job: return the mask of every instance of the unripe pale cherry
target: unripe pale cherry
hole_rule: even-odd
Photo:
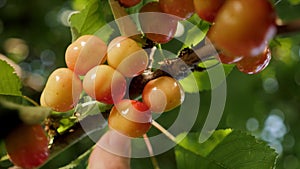
[[[45,96],[44,92],[45,94],[44,90],[43,90],[40,97],[40,105],[44,107],[50,107],[48,106],[47,105],[45,101],[44,94]]]
[[[127,37],[121,36],[117,37],[110,42],[108,46],[107,61],[109,65],[116,69],[124,75],[124,76],[129,77],[133,77],[138,75],[146,69],[148,65],[149,59],[147,54],[145,50],[140,47],[133,39]]]
[[[114,130],[126,136],[135,138],[141,136],[147,132],[150,128],[152,119],[151,112],[146,104],[143,103],[135,100],[129,100],[125,99],[114,105],[114,106],[111,110],[108,120],[109,127]]]
[[[184,93],[179,83],[174,79],[170,77],[166,76],[163,76],[156,79],[149,81],[144,88],[142,94],[143,102],[149,107],[152,112],[160,113],[174,109],[182,103],[184,98]]]
[[[88,72],[84,78],[83,83],[83,88],[86,93],[93,98],[100,102],[102,102],[108,104],[113,104],[119,101],[125,96],[126,88],[126,80],[124,76],[119,72],[110,66],[108,65],[98,65],[93,68]]]
[[[94,35],[84,35],[80,37],[77,40],[70,44],[66,50],[65,55],[65,61],[69,69],[73,70],[76,74],[83,75],[85,75],[89,70],[95,66],[105,62],[106,58],[107,46],[100,38]]]
[[[54,71],[54,73],[53,71],[49,77],[44,89],[41,100],[41,104],[43,104],[43,106],[49,107],[54,110],[60,112],[65,112],[70,110],[74,108],[74,106],[78,103],[82,89],[82,85],[81,81],[77,75],[71,70],[67,68],[59,68]]]

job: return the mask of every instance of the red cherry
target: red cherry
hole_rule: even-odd
[[[194,0],[195,9],[199,17],[209,22],[213,22],[215,19],[219,10],[225,1],[226,0]]]
[[[235,63],[239,61],[244,57],[242,56],[233,56],[227,55],[221,52],[220,54],[219,52],[219,58],[220,62],[226,64],[230,64]]]
[[[271,59],[271,52],[269,48],[266,48],[265,51],[260,54],[256,56],[253,56],[245,57],[240,61],[236,64],[237,68],[242,72],[248,74],[255,74],[260,72],[266,68],[269,63]]]
[[[159,5],[163,12],[173,15],[177,16],[183,19],[189,18],[194,12],[195,11],[194,6],[193,0],[159,0]]]
[[[46,161],[49,155],[48,142],[48,141],[47,137],[41,125],[27,125],[23,124],[18,127],[11,132],[5,139],[5,141],[6,149],[11,161],[17,166],[21,167],[25,169],[29,169],[37,167]]]
[[[173,39],[177,29],[178,20],[179,19],[174,16],[172,16],[162,12],[158,2],[150,2],[143,6],[140,11],[139,19],[142,29],[145,34],[147,38],[157,43],[166,43]]]
[[[263,52],[266,43],[268,43],[274,36],[276,32],[276,23],[275,25],[276,15],[275,10],[269,0],[227,0],[220,9],[215,19],[215,22],[210,29],[208,33],[208,37],[218,49],[220,49],[230,56],[255,56]]]
[[[130,7],[134,6],[141,2],[141,0],[119,0],[119,1],[123,6],[127,8]]]

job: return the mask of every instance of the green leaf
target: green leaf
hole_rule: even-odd
[[[6,61],[0,60],[0,81],[0,95],[6,95],[17,96],[21,96],[22,94],[20,90],[22,86],[19,78],[14,71],[14,70]]]
[[[228,129],[224,130],[219,130],[214,132],[210,138],[206,141],[202,143],[199,142],[200,133],[190,133],[186,135],[186,133],[181,134],[176,138],[179,140],[183,138],[175,148],[175,152],[178,168],[179,169],[248,169],[267,169],[274,168],[276,160],[276,154],[274,150],[269,147],[266,143],[256,139],[252,136],[244,132]]]
[[[8,155],[4,156],[0,159],[0,168],[3,169],[7,169],[13,166],[12,162],[10,161]]]
[[[190,93],[194,93],[195,92],[209,90],[213,89],[217,87],[223,82],[226,80],[226,76],[231,72],[235,65],[231,64],[218,64],[214,66],[210,67],[209,66],[211,63],[206,62],[204,67],[207,67],[208,69],[207,71],[203,71],[203,72],[196,71],[192,73],[187,77],[179,81],[185,91]]]
[[[299,9],[300,11],[300,5],[298,0],[288,0],[284,1],[280,0],[281,1],[276,0],[276,2],[277,2],[275,6],[276,12],[279,18],[283,20],[284,21],[291,21],[296,20],[300,18],[300,14]]]
[[[0,99],[1,105],[2,105],[6,108],[10,109],[11,110],[17,110],[19,115],[19,117],[24,123],[29,124],[39,124],[50,114],[51,110],[52,109],[44,107],[28,106],[22,105],[15,103],[7,101]],[[10,112],[0,112],[3,113],[12,113]]]
[[[75,109],[76,113],[80,114],[80,116],[78,118],[79,121],[82,120],[88,116],[97,115],[101,113],[102,111],[102,113],[111,109],[113,105],[106,104],[96,101],[90,97],[88,96],[84,96],[84,97],[80,99],[82,99],[81,103],[77,104],[77,105]]]
[[[182,25],[183,24],[186,31],[185,36],[184,44],[183,48],[190,47],[195,45],[202,41],[205,38],[210,26],[210,24],[200,19],[197,14],[194,14],[193,16],[186,21],[187,20],[182,21]]]
[[[289,0],[289,2],[293,5],[299,5],[300,4],[300,0]]]
[[[182,49],[186,48],[190,48],[196,45],[202,41],[203,41],[206,36],[208,30],[210,25],[208,22],[205,22],[198,17],[197,15],[193,15],[189,20],[185,20],[178,22],[183,26],[184,32],[181,36],[177,37],[176,37],[169,42],[165,44],[162,44],[162,49],[166,50],[175,54],[178,54]]]
[[[106,121],[101,115],[95,115],[93,116],[89,116],[84,119],[79,123],[76,123],[72,128],[72,132],[66,132],[59,136],[55,137],[54,141],[50,150],[50,156],[48,160],[41,166],[38,168],[43,169],[66,167],[73,161],[73,165],[75,163],[76,159],[80,158],[86,152],[95,145],[98,140],[108,129]],[[68,166],[71,167],[73,166]]]
[[[140,9],[146,4],[157,0],[140,0],[142,1],[138,4],[132,7],[128,8],[126,8],[126,10],[128,14],[132,14],[139,13]]]
[[[6,155],[6,150],[5,146],[4,141],[0,139],[0,158],[1,158]]]
[[[4,140],[1,140],[0,138],[0,167],[1,169],[4,168],[8,168],[12,166],[12,163],[10,161],[6,151]]]
[[[89,34],[93,34],[100,37],[100,38],[106,42],[107,42],[110,36],[113,32],[113,29],[110,29],[110,26],[106,25],[113,20],[113,17],[108,1],[104,0],[90,0],[92,1],[88,1],[86,6],[80,11],[72,14],[70,18],[70,23],[73,40],[73,41],[77,39],[79,37],[83,35]]]
[[[91,148],[88,150],[77,158],[77,159],[73,161],[67,165],[63,167],[59,168],[60,169],[82,169],[87,168],[88,164],[88,160],[93,148]]]

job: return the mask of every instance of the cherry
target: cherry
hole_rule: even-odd
[[[59,112],[65,112],[70,110],[74,108],[74,106],[78,103],[79,99],[82,89],[82,85],[81,81],[77,75],[71,70],[67,68],[59,68],[54,71],[51,74],[48,79],[40,99],[41,101],[42,106],[50,107],[52,109]]]
[[[184,93],[179,83],[174,79],[170,77],[166,76],[163,76],[156,79],[149,81],[144,88],[142,94],[143,102],[149,107],[152,112],[160,113],[171,110],[180,105],[183,101],[184,97]]]
[[[193,0],[159,0],[159,5],[163,12],[173,15],[175,15],[183,19],[189,18],[194,12],[195,11],[194,6]]]
[[[90,96],[98,101],[108,104],[114,104],[114,103],[119,101],[124,97],[126,90],[126,80],[122,74],[110,66],[108,65],[98,65],[90,70],[86,75],[84,78],[83,83],[83,88],[86,93]]]
[[[70,44],[66,50],[65,55],[65,61],[69,69],[73,70],[76,73],[80,75],[85,75],[89,70],[95,66],[105,62],[106,58],[105,59],[107,48],[106,44],[98,37],[94,35],[84,35],[80,37],[77,40]]]
[[[146,133],[150,128],[151,126],[151,122],[152,118],[151,116],[151,112],[146,104],[143,103],[135,100],[129,100],[125,99],[114,105],[114,106],[111,110],[108,120],[109,127],[114,130],[124,135],[131,137],[139,137]]]
[[[213,22],[215,19],[219,10],[225,1],[226,0],[194,0],[195,9],[199,17],[209,22]]]
[[[142,29],[145,34],[147,38],[157,43],[166,43],[173,39],[177,29],[178,19],[178,18],[172,16],[164,13],[161,12],[163,12],[160,7],[159,2],[150,2],[143,6],[140,11],[139,19]]]
[[[146,69],[148,65],[148,55],[145,50],[140,47],[137,42],[130,38],[122,36],[120,36],[115,38],[109,43],[107,57],[107,61],[109,65],[116,69],[124,75],[124,76],[129,77],[133,77],[138,75]]]
[[[128,8],[129,7],[135,6],[136,5],[142,1],[140,0],[119,0],[120,4],[124,5],[123,6]]]
[[[255,74],[260,72],[266,68],[269,63],[271,59],[271,52],[269,48],[267,46],[265,50],[260,54],[256,56],[254,56],[244,57],[241,61],[237,62],[237,64],[236,65],[239,70],[240,71],[247,74]]]
[[[21,167],[25,169],[29,169],[37,167],[44,163],[47,159],[49,155],[48,143],[48,139],[41,125],[30,125],[22,124],[12,131],[5,139],[5,141],[6,149],[11,161],[17,166]]]
[[[220,9],[215,19],[215,22],[210,29],[208,33],[208,36],[213,43],[217,48],[222,50],[226,55],[231,56],[255,56],[263,52],[265,46],[274,36],[276,32],[276,23],[275,25],[276,15],[275,10],[269,0],[227,0]]]

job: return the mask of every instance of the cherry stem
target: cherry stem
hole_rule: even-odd
[[[144,134],[143,137],[146,144],[147,148],[149,152],[150,157],[151,155],[151,160],[154,167],[154,169],[160,169],[160,168],[156,159],[154,155],[152,146],[148,137],[147,134]]]
[[[177,142],[175,136],[174,136],[167,130],[162,126],[154,120],[151,121],[153,122],[151,122],[154,127],[155,127],[164,134],[172,141],[177,144]]]
[[[158,47],[154,46],[151,48],[151,51],[149,55],[149,62],[148,69],[150,69],[151,70],[153,66],[154,59],[154,55],[157,48]]]
[[[158,44],[157,45],[157,46],[161,55],[164,59],[166,59],[165,55],[164,55],[162,47],[160,43]]]
[[[26,100],[33,104],[33,105],[38,107],[39,106],[40,106],[37,102],[27,96],[23,95],[22,97]]]

